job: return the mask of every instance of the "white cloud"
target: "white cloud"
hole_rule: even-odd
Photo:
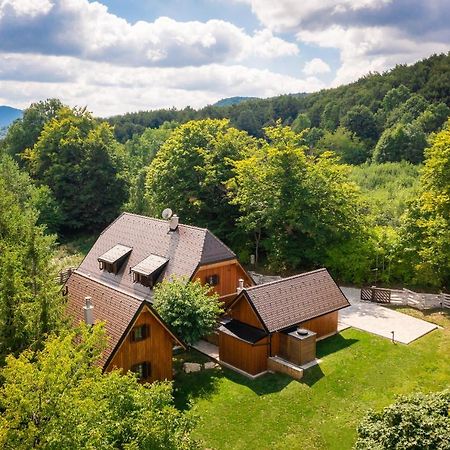
[[[304,0],[300,1],[296,0],[235,0],[235,1],[249,4],[252,10],[261,22],[269,28],[277,31],[291,29],[312,20],[316,20],[321,17],[332,16],[347,14],[358,10],[379,8],[386,4],[390,4],[392,0]]]
[[[304,67],[303,72],[307,75],[311,75],[322,74],[327,73],[331,71],[330,67],[326,62],[319,58],[313,58],[313,59],[307,62],[306,63]]]
[[[51,9],[53,5],[49,0],[0,0],[0,18],[4,15],[11,14],[15,15],[19,17],[34,17],[47,14]]]
[[[423,57],[433,53],[446,52],[449,47],[446,43],[432,42],[416,42],[407,38],[397,29],[390,27],[358,27],[344,28],[340,26],[334,26],[322,31],[301,31],[297,34],[300,41],[321,46],[338,48],[340,52],[341,65],[332,84],[335,86],[353,81],[369,72],[381,72],[397,64],[412,63]]]
[[[296,0],[234,0],[247,3],[263,25],[274,31],[296,33],[299,42],[337,49],[340,55],[341,65],[332,84],[336,85],[352,81],[371,71],[384,71],[402,63],[412,63],[433,53],[446,52],[450,49],[450,29],[448,25],[450,18],[450,10],[447,0],[304,0],[300,2]]]
[[[24,108],[33,100],[57,96],[64,102],[70,105],[86,106],[97,115],[104,116],[130,111],[145,110],[163,107],[183,107],[189,105],[193,107],[200,107],[225,97],[239,95],[265,97],[286,93],[317,90],[324,87],[324,83],[314,77],[300,79],[266,70],[248,68],[241,64],[227,65],[214,64],[198,67],[170,68],[128,67],[90,61],[84,61],[73,57],[9,54],[0,56],[0,103]],[[28,74],[20,79],[15,75],[22,72]],[[45,74],[54,73],[58,76],[52,79]],[[5,69],[7,61],[13,76]],[[46,73],[42,73],[44,66]]]
[[[22,52],[73,56],[96,61],[103,61],[118,64],[140,66],[173,66],[178,67],[223,62],[237,62],[253,56],[271,58],[296,54],[298,49],[297,45],[274,36],[270,30],[265,29],[256,31],[252,36],[229,22],[219,20],[179,22],[167,17],[160,17],[153,22],[141,21],[131,24],[124,19],[110,13],[105,5],[97,2],[91,3],[87,0],[0,0],[0,51],[9,52]]]

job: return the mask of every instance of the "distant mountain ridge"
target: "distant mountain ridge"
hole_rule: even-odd
[[[211,106],[229,106],[236,105],[245,101],[249,100],[260,99],[257,97],[233,96],[235,97],[233,97],[225,98],[218,101]]]
[[[12,107],[6,106],[0,106],[0,129],[8,127],[13,121],[23,116],[23,111]]]

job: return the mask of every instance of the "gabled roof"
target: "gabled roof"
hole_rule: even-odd
[[[321,269],[297,275],[268,283],[258,285],[244,289],[235,301],[236,303],[243,295],[247,298],[268,332],[272,332],[284,329],[300,323],[349,306],[349,302],[326,269]]]
[[[126,293],[116,290],[75,271],[68,280],[67,285],[69,292],[67,310],[68,315],[73,319],[75,324],[77,325],[84,320],[83,309],[85,302],[85,296],[91,296],[94,309],[94,317],[95,321],[102,321],[106,322],[106,330],[108,338],[108,344],[99,362],[102,367],[106,368],[116,349],[121,343],[144,306],[147,307],[172,337],[174,341],[184,346],[183,342],[174,334],[148,302],[139,300]]]
[[[168,221],[127,213],[123,213],[109,226],[103,231],[86,257],[78,268],[78,272],[114,288],[123,290],[139,299],[151,300],[152,292],[149,288],[133,282],[131,268],[136,267],[152,254],[168,260],[163,272],[163,277],[168,277],[172,275],[191,278],[199,265],[222,261],[236,258],[236,255],[207,229],[180,224],[176,231],[170,232]],[[117,274],[100,270],[97,259],[118,244],[132,249]]]

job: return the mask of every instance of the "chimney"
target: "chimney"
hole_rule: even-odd
[[[238,280],[238,284],[237,291],[238,295],[244,288],[244,281],[242,278]]]
[[[92,304],[92,299],[90,296],[86,296],[85,299],[85,305],[83,306],[85,323],[91,327],[94,323],[93,314],[93,310],[94,308]]]
[[[179,217],[175,214],[170,218],[169,225],[169,230],[172,232],[177,230],[179,223]]]

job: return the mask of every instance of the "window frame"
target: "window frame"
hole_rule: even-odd
[[[153,280],[153,276],[151,275],[147,276],[142,274],[138,272],[132,271],[133,283],[138,283],[143,286],[153,288],[154,285]]]
[[[152,366],[150,361],[142,361],[131,366],[130,371],[138,375],[139,377],[139,381],[144,381],[151,377],[152,370]]]
[[[212,274],[214,275],[210,275],[206,276],[206,283],[210,286],[216,286],[220,284],[220,278],[219,274]]]
[[[134,327],[132,329],[130,334],[131,338],[131,342],[140,342],[150,337],[150,326],[147,324],[142,324]],[[137,330],[143,330],[142,335],[142,337],[136,338],[136,334]]]

